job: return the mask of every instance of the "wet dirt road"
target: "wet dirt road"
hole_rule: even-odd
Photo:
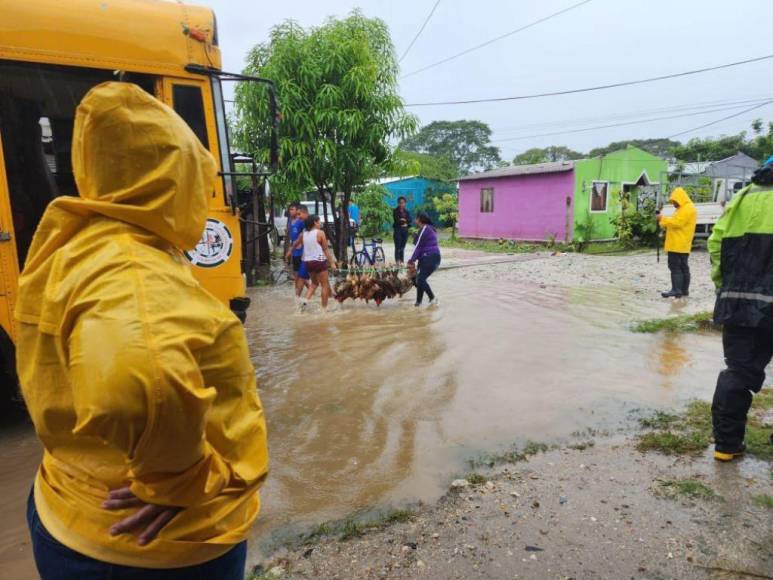
[[[439,272],[430,280],[441,300],[440,308],[414,309],[414,294],[379,307],[348,303],[335,312],[297,314],[287,284],[254,291],[247,329],[269,426],[272,472],[263,493],[263,510],[250,557],[256,560],[269,543],[309,525],[375,506],[435,499],[444,492],[450,476],[465,471],[465,458],[525,439],[553,440],[588,427],[617,426],[631,409],[640,407],[669,408],[693,397],[709,398],[722,363],[721,344],[716,336],[690,335],[671,337],[632,334],[628,328],[630,320],[667,315],[669,306],[638,305],[624,290],[543,288],[530,284],[469,276],[464,268]],[[6,520],[0,532],[0,578],[34,578],[24,520],[24,503],[39,452],[29,429],[18,428],[0,433],[0,509]]]

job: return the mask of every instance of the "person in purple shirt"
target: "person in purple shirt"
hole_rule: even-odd
[[[430,300],[430,305],[437,305],[437,300],[427,281],[428,277],[438,268],[441,262],[441,256],[436,233],[430,218],[424,211],[416,216],[416,224],[419,230],[416,239],[414,251],[408,263],[409,267],[415,274],[418,269],[416,276],[417,298],[415,306],[421,306],[425,292]]]

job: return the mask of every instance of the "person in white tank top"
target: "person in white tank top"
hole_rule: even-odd
[[[328,268],[335,271],[335,260],[329,247],[326,235],[322,229],[319,216],[313,215],[305,219],[304,230],[293,245],[294,249],[303,248],[302,259],[311,277],[311,284],[302,303],[304,307],[313,296],[317,288],[321,286],[321,300],[323,308],[326,308],[331,294],[331,289],[329,281]]]

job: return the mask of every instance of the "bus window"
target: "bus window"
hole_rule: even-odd
[[[197,136],[205,148],[209,149],[209,140],[207,134],[205,112],[202,93],[200,87],[196,86],[179,84],[173,84],[173,105],[176,112],[182,117]]]
[[[71,152],[73,125],[76,108],[87,92],[96,85],[114,78],[111,71],[0,61],[0,134],[2,138],[6,175],[0,175],[0,179],[6,179],[10,196],[16,247],[19,266],[23,265],[35,230],[49,202],[59,195],[78,195],[71,167]],[[131,75],[130,79],[152,94],[154,86],[154,78],[144,75]]]

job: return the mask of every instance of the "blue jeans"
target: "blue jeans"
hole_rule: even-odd
[[[416,278],[417,296],[417,304],[422,304],[424,293],[426,293],[430,300],[434,300],[435,297],[426,279],[439,267],[441,260],[440,253],[424,256],[418,260],[418,273]]]
[[[41,580],[244,580],[247,549],[247,541],[242,542],[225,554],[211,561],[193,566],[170,569],[149,569],[121,566],[99,561],[81,554],[63,545],[50,535],[38,517],[32,492],[30,494],[27,507],[27,519],[31,535],[34,558]]]

